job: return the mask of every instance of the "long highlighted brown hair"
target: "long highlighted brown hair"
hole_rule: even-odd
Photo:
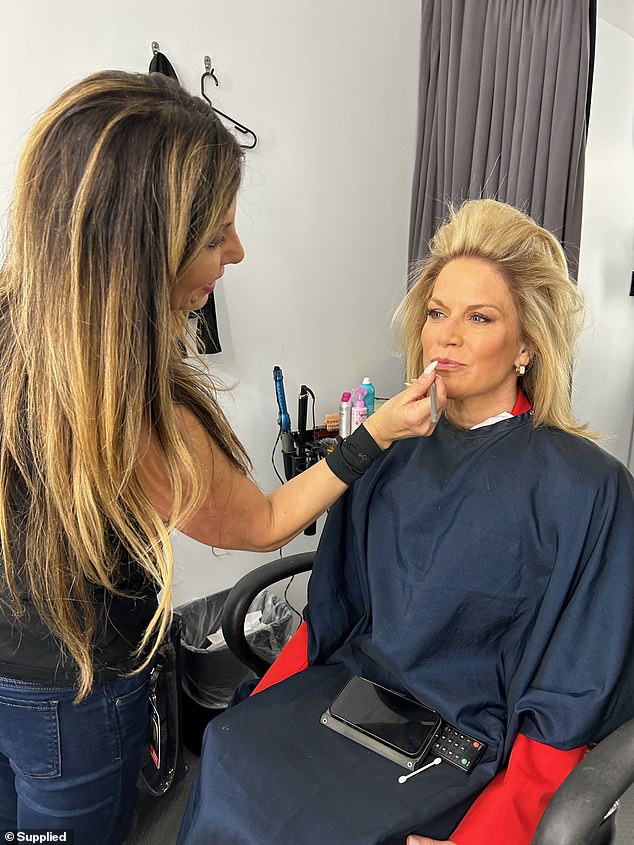
[[[407,378],[411,380],[420,375],[423,365],[421,330],[427,316],[427,308],[439,273],[452,260],[461,257],[475,257],[491,263],[505,277],[515,304],[522,342],[535,351],[530,366],[521,380],[521,386],[533,407],[533,425],[550,426],[591,439],[598,437],[574,419],[571,398],[571,383],[574,363],[584,317],[584,298],[570,277],[563,250],[556,238],[527,215],[507,204],[491,199],[466,200],[459,208],[450,208],[448,220],[440,226],[429,245],[429,256],[412,270],[413,283],[395,315],[394,322],[400,332],[401,344],[406,356]]]
[[[249,461],[216,402],[208,377],[182,354],[187,316],[170,310],[170,288],[217,231],[238,190],[242,163],[238,144],[206,105],[167,77],[109,71],[91,75],[62,94],[35,124],[21,157],[12,208],[7,259],[0,272],[0,534],[5,584],[18,622],[27,596],[62,648],[78,665],[78,701],[89,692],[93,681],[93,648],[97,622],[96,593],[125,594],[120,577],[121,553],[132,556],[144,577],[161,591],[160,602],[135,655],[138,668],[147,664],[166,631],[171,613],[172,560],[169,533],[197,509],[210,484],[193,458],[177,422],[175,405],[185,405],[194,412],[235,467],[247,473]],[[158,435],[172,484],[173,510],[166,525],[145,495],[134,471],[150,428]],[[27,491],[26,513],[17,515],[14,506],[16,480]],[[14,545],[17,539],[25,551],[25,566],[18,566]]]

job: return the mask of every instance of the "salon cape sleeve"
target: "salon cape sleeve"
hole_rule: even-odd
[[[570,584],[566,584],[565,599],[550,632],[538,668],[509,717],[518,732],[511,749],[507,767],[498,774],[476,800],[450,838],[459,845],[528,845],[553,793],[583,757],[589,744],[599,741],[634,716],[634,576],[634,480],[621,465],[595,491],[590,521],[576,525],[583,551]],[[531,639],[537,636],[538,626],[534,628]]]

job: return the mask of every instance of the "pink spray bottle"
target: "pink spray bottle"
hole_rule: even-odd
[[[352,432],[367,419],[368,412],[363,399],[368,391],[362,386],[358,386],[353,390],[351,399],[352,403],[351,420],[351,430]]]

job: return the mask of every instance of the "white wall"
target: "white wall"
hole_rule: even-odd
[[[597,29],[596,57],[587,150],[579,276],[579,283],[586,295],[589,308],[589,325],[584,337],[574,381],[574,400],[579,418],[589,420],[594,428],[606,433],[605,447],[626,464],[630,453],[630,469],[634,470],[634,456],[631,452],[634,418],[634,297],[628,296],[631,274],[634,268],[634,85],[634,36],[599,17]],[[611,4],[612,20],[619,20],[617,5]],[[626,1],[631,13],[630,0]]]
[[[305,382],[317,395],[317,418],[336,409],[341,392],[371,375],[380,397],[398,391],[402,379],[400,362],[386,352],[386,328],[392,307],[405,291],[409,206],[415,142],[419,0],[399,0],[397,14],[392,0],[327,0],[191,0],[179,5],[170,0],[117,0],[88,4],[80,0],[2,0],[0,7],[0,74],[4,81],[0,125],[0,209],[8,204],[17,153],[33,120],[61,89],[90,72],[107,67],[146,71],[151,57],[150,42],[157,40],[185,86],[198,93],[204,55],[210,55],[221,85],[211,93],[220,109],[256,130],[260,144],[248,154],[237,218],[248,256],[242,265],[228,269],[216,296],[223,352],[209,358],[211,368],[236,388],[224,399],[229,418],[253,458],[256,478],[266,490],[278,484],[269,462],[276,431],[276,408],[272,378],[273,365],[283,367],[290,413],[295,417],[298,386]],[[216,553],[180,535],[174,540],[177,565],[175,603],[231,585],[240,574],[271,557],[236,553]],[[317,539],[300,537],[290,547],[295,550],[315,548]]]

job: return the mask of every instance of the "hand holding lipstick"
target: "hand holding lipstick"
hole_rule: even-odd
[[[431,421],[434,425],[438,422],[439,416],[437,402],[437,391],[435,377],[429,389],[429,394],[431,405]],[[438,361],[434,360],[424,370],[423,375],[428,375],[435,371]],[[405,386],[409,387],[416,382],[404,382]]]
[[[366,428],[381,448],[386,448],[395,440],[418,436],[427,436],[432,433],[446,403],[446,389],[442,379],[436,379],[435,368],[438,362],[434,361],[428,366],[420,377],[409,384],[407,388],[383,404],[364,424]]]

